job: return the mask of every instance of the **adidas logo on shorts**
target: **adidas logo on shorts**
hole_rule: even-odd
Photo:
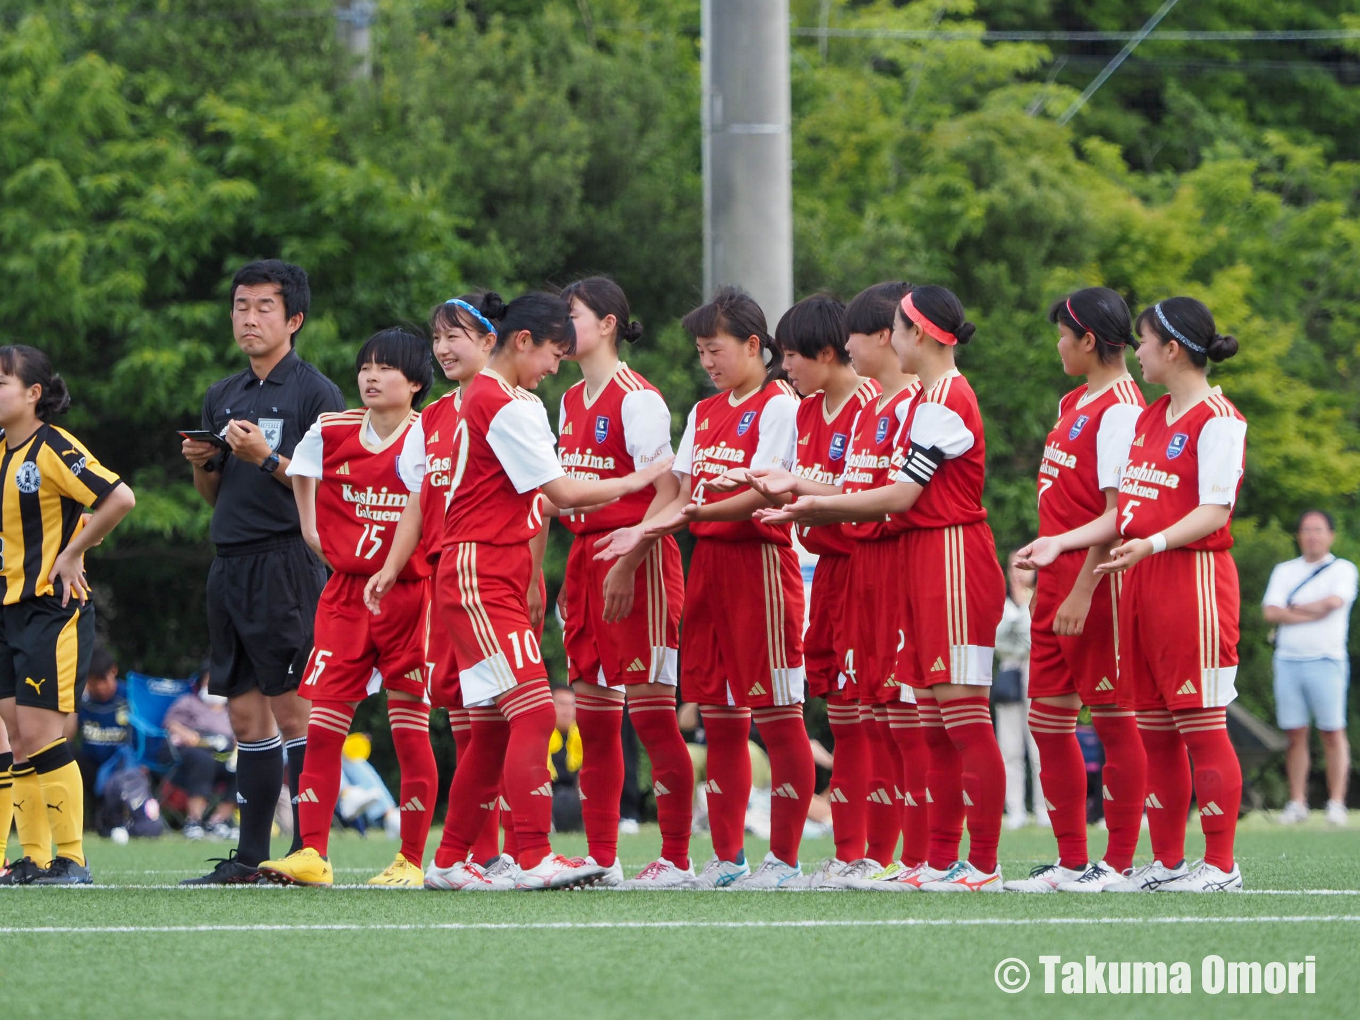
[[[1193,695],[1198,693],[1196,688],[1191,680],[1187,680],[1177,691],[1177,694],[1182,695]]]
[[[410,800],[401,806],[400,810],[405,811],[411,811],[421,813],[425,812],[425,808],[418,798],[412,797]]]
[[[776,797],[783,797],[793,799],[797,799],[798,795],[796,790],[791,784],[786,782],[777,787],[772,790],[772,795]]]
[[[531,795],[538,796],[543,796],[552,797],[552,788],[550,782],[545,782],[539,787],[531,791]]]
[[[660,782],[654,780],[653,787],[653,791],[656,796],[669,795],[670,791]]]
[[[419,669],[414,669],[404,674],[404,678],[420,684],[424,684],[424,673]]]
[[[942,657],[937,657],[931,667],[931,672],[945,671],[946,667],[943,661]]]
[[[1096,687],[1096,691],[1109,691],[1114,690],[1114,686],[1108,677],[1103,677]]]
[[[497,799],[493,799],[491,802],[480,804],[479,807],[485,811],[490,811],[496,809],[498,805]]]
[[[1215,802],[1211,801],[1200,809],[1200,816],[1205,817],[1221,816],[1225,813]]]
[[[750,689],[748,692],[748,696],[765,696],[768,692],[758,680]]]
[[[626,672],[636,672],[645,671],[647,667],[638,656],[626,667]]]

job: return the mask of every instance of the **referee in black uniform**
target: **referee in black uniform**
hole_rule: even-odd
[[[317,602],[327,579],[324,568],[303,540],[287,467],[295,446],[321,414],[345,409],[339,387],[295,354],[294,345],[311,302],[307,275],[301,268],[275,259],[247,264],[236,273],[231,286],[231,318],[236,344],[249,357],[249,368],[211,385],[204,399],[201,427],[224,439],[230,449],[224,452],[212,443],[185,439],[182,453],[193,466],[195,488],[213,508],[210,533],[217,550],[207,580],[207,606],[212,662],[209,692],[228,697],[232,727],[238,743],[237,796],[241,820],[238,849],[209,874],[184,884],[254,883],[260,862],[270,856],[270,837],[275,807],[282,787],[285,749],[293,794],[303,767],[309,704],[296,694],[311,647]]]

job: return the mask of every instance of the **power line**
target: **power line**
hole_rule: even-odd
[[[1072,118],[1086,103],[1137,47],[1144,40],[1180,0],[1166,0],[1163,4],[1100,73],[1082,93],[1057,120],[1058,125],[1066,125]]]
[[[1005,31],[946,29],[926,29],[910,30],[794,27],[791,31],[794,36],[913,41],[1044,42],[1129,42],[1140,38],[1139,32],[1095,31]],[[1147,34],[1146,41],[1183,42],[1286,42],[1331,41],[1360,39],[1360,29],[1332,29],[1328,30],[1282,30],[1268,31],[1234,30],[1221,31],[1175,30],[1155,31]]]

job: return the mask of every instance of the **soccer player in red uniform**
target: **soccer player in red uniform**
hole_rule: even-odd
[[[797,399],[791,386],[775,377],[783,357],[756,302],[736,288],[721,288],[710,302],[688,313],[682,325],[695,339],[701,363],[719,392],[693,407],[675,462],[680,495],[650,521],[618,531],[597,543],[606,559],[628,554],[645,537],[660,537],[688,526],[696,539],[686,589],[681,654],[682,700],[701,706],[707,742],[707,801],[715,855],[687,885],[693,888],[743,887],[762,889],[788,888],[801,874],[797,852],[816,776],[802,713],[805,680],[801,636],[804,618],[803,585],[788,526],[754,523],[751,512],[768,503],[758,491],[710,492],[706,485],[731,468],[792,467],[795,455]],[[744,855],[743,834],[752,776],[747,740],[753,716],[768,751],[772,776],[771,851],[753,873]]]
[[[987,696],[978,689],[990,686],[995,634],[1004,599],[1004,581],[981,499],[985,476],[984,428],[973,391],[954,365],[954,347],[970,340],[975,332],[955,294],[939,286],[915,287],[899,304],[892,339],[903,370],[918,375],[922,389],[911,400],[900,438],[903,462],[890,486],[833,496],[804,496],[786,507],[760,512],[761,520],[809,523],[875,519],[879,514],[902,514],[905,528],[902,551],[903,623],[894,679],[913,688],[928,746],[929,858],[898,880],[903,886],[941,892],[1001,891],[1003,879],[996,858],[1005,792],[997,780],[1004,768],[992,725]],[[955,860],[966,812],[970,836],[969,860]]]
[[[1118,601],[1120,578],[1095,574],[1095,567],[1109,558],[1110,542],[1067,552],[1040,571],[1032,608],[1029,724],[1039,752],[1042,786],[1059,852],[1058,862],[1034,869],[1029,877],[1005,883],[1007,890],[1020,892],[1099,891],[1131,866],[1140,830],[1146,761],[1132,711],[1118,706]],[[1048,436],[1038,475],[1039,534],[1046,537],[1065,533],[1099,518],[1113,507],[1136,421],[1146,405],[1125,364],[1125,348],[1138,342],[1131,336],[1131,315],[1121,296],[1106,288],[1087,288],[1054,302],[1048,317],[1058,326],[1058,350],[1065,374],[1085,377],[1085,383],[1061,398],[1057,423]],[[1106,854],[1097,861],[1089,861],[1086,834],[1086,767],[1075,729],[1081,705],[1087,705],[1105,751],[1102,786],[1108,834]],[[1024,548],[1017,558],[1026,567]]]
[[[693,875],[689,854],[694,779],[692,761],[676,720],[677,651],[685,580],[678,546],[672,535],[644,543],[614,562],[595,559],[595,539],[618,528],[634,525],[674,500],[679,488],[675,474],[666,472],[655,485],[591,513],[566,513],[560,520],[576,537],[569,553],[559,607],[584,756],[578,780],[590,862],[606,869],[596,885],[660,888],[676,886]],[[590,480],[622,477],[671,454],[671,414],[659,391],[619,359],[618,340],[637,342],[643,328],[631,319],[627,297],[615,282],[603,277],[590,277],[569,285],[561,295],[569,302],[576,335],[575,355],[585,378],[563,394],[559,417],[559,459],[569,477]],[[621,739],[625,693],[631,718],[650,759],[662,838],[661,856],[626,883],[617,856],[620,799],[625,775]]]
[[[1239,591],[1229,528],[1244,469],[1246,420],[1207,378],[1208,362],[1231,358],[1239,348],[1235,338],[1218,334],[1211,312],[1195,298],[1173,297],[1141,312],[1136,323],[1141,343],[1137,353],[1145,380],[1169,391],[1140,414],[1121,479],[1117,507],[1085,527],[1040,542],[1029,559],[1045,563],[1064,551],[1122,538],[1098,573],[1126,573],[1120,604],[1120,705],[1133,708],[1147,757],[1146,805],[1154,861],[1105,886],[1108,891],[1241,891],[1243,878],[1232,852],[1242,788],[1240,765],[1226,730],[1226,708],[1236,696]],[[1206,841],[1205,860],[1191,870],[1184,863],[1184,839],[1193,783],[1186,749],[1194,761],[1193,788]]]
[[[318,603],[313,647],[298,692],[312,702],[308,731],[309,747],[299,784],[298,813],[302,848],[281,859],[262,862],[260,870],[270,880],[287,884],[330,885],[334,872],[327,858],[328,839],[341,779],[341,751],[358,703],[381,686],[386,689],[393,740],[400,766],[401,848],[394,862],[368,884],[419,888],[423,882],[422,859],[436,793],[437,771],[429,739],[423,628],[429,570],[423,557],[412,557],[389,593],[382,616],[371,616],[364,604],[364,587],[375,565],[381,563],[409,498],[395,466],[403,439],[433,381],[425,341],[402,329],[388,329],[371,336],[355,358],[363,409],[323,414],[298,444],[289,467],[304,537],[334,571]]]

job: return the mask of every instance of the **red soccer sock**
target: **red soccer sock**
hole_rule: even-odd
[[[908,868],[923,863],[929,854],[929,823],[926,798],[927,775],[929,757],[917,706],[909,703],[895,703],[887,706],[888,710],[890,735],[897,749],[902,768],[901,782],[903,802],[902,815],[903,844],[900,859]]]
[[[436,867],[447,868],[467,859],[470,849],[487,825],[488,814],[496,807],[498,785],[502,773],[510,729],[496,707],[483,707],[469,710],[470,721],[469,740],[460,758],[450,786],[443,837],[435,855]]]
[[[1226,707],[1173,712],[1175,724],[1193,759],[1193,776],[1195,796],[1206,843],[1204,862],[1230,873],[1234,865],[1234,841],[1242,794],[1242,777],[1240,763],[1226,730]]]
[[[1085,763],[1075,731],[1079,708],[1069,708],[1033,701],[1029,711],[1029,728],[1039,752],[1040,780],[1058,847],[1060,866],[1082,872],[1089,862],[1086,833],[1086,778]]]
[[[354,708],[343,702],[313,701],[308,726],[308,750],[300,780],[297,806],[299,830],[303,846],[313,849],[323,856],[327,856],[329,835],[342,780],[342,749],[353,719]]]
[[[866,805],[871,767],[868,735],[860,720],[860,710],[857,703],[844,701],[838,693],[831,693],[826,697],[828,722],[834,739],[833,765],[828,789],[837,859],[848,862],[865,857],[867,836]]]
[[[962,767],[958,751],[946,731],[939,703],[933,700],[921,700],[918,693],[918,711],[928,754],[927,787],[929,833],[928,865],[935,870],[946,870],[958,859],[966,807],[963,800]]]
[[[861,709],[861,724],[864,729],[868,751],[870,772],[865,802],[866,824],[866,857],[885,865],[894,859],[902,824],[903,815],[896,798],[899,791],[900,755],[890,736],[885,707],[864,705]]]
[[[1185,832],[1192,791],[1191,772],[1185,744],[1169,711],[1165,709],[1136,712],[1136,723],[1146,755],[1147,770],[1145,806],[1147,810],[1153,857],[1167,867],[1174,867],[1184,860]]]
[[[1093,724],[1104,748],[1105,762],[1102,774],[1102,800],[1108,833],[1106,850],[1103,859],[1112,868],[1120,872],[1131,867],[1140,833],[1147,777],[1147,758],[1132,711],[1109,707],[1092,707],[1091,712]]]
[[[962,784],[970,842],[968,860],[978,870],[989,873],[996,870],[996,862],[1004,805],[1004,783],[996,781],[1004,774],[1004,762],[996,738],[987,697],[969,695],[939,703],[948,737],[958,751],[962,767]]]
[[[798,864],[801,839],[815,785],[815,766],[800,704],[794,705],[756,708],[752,713],[766,747],[771,766],[771,823],[770,852],[780,861],[791,866]]]
[[[710,831],[715,855],[721,860],[731,862],[743,861],[745,818],[751,787],[751,763],[748,743],[751,717],[750,709],[724,706],[703,706],[701,710],[707,745],[705,792],[708,810]]]
[[[634,727],[651,761],[653,785],[662,840],[661,857],[683,870],[689,867],[689,853],[694,791],[693,763],[678,725],[674,695],[644,695],[628,699],[628,711]]]
[[[499,804],[489,812],[481,831],[474,840],[471,849],[472,860],[483,865],[496,857],[499,852]],[[455,744],[455,770],[462,760],[470,740],[471,730],[471,715],[469,709],[448,709],[450,726]],[[496,719],[503,727],[504,721],[497,713]],[[508,740],[508,727],[504,734]]]
[[[582,818],[587,837],[588,853],[601,867],[611,867],[616,859],[621,798],[624,780],[624,764],[621,739],[624,703],[591,691],[576,694],[576,721],[581,736],[583,757],[579,777]]]
[[[522,869],[532,869],[551,853],[549,834],[551,826],[552,786],[547,766],[549,741],[556,724],[556,711],[547,680],[534,680],[519,685],[499,700],[498,707],[509,723],[509,739],[505,753],[504,776],[517,843],[517,861]]]
[[[409,862],[419,867],[423,864],[423,855],[431,826],[438,782],[437,768],[429,735],[429,706],[421,702],[389,698],[388,711],[393,742],[400,769],[400,814],[401,854]]]

